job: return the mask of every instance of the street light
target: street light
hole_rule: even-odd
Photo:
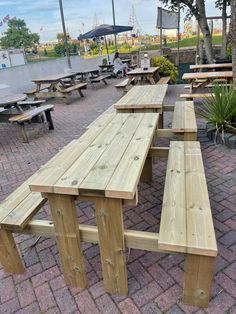
[[[115,27],[116,23],[115,18],[115,13],[114,0],[112,0],[112,8],[113,20],[113,24]],[[117,38],[115,34],[115,47],[117,51]]]
[[[64,16],[62,1],[63,0],[59,0],[60,9],[62,25],[64,38],[65,48],[66,46],[66,53],[68,65],[69,68],[72,69],[70,57],[69,52],[69,48],[67,38],[65,23]]]

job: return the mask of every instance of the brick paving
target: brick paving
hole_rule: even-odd
[[[26,271],[21,275],[14,275],[6,274],[0,267],[0,313],[19,313],[23,314],[52,313],[113,313],[145,314],[164,313],[185,313],[236,314],[236,308],[236,152],[222,146],[216,146],[208,140],[203,129],[204,123],[198,119],[199,129],[198,138],[201,143],[218,245],[219,254],[216,260],[215,274],[212,290],[212,296],[208,309],[201,309],[184,305],[182,301],[183,272],[184,258],[180,255],[171,255],[135,250],[131,250],[131,254],[127,264],[129,288],[129,293],[127,297],[111,296],[103,291],[101,267],[98,245],[83,244],[88,282],[88,288],[84,290],[78,288],[66,286],[61,272],[57,247],[54,239],[42,237],[33,249],[31,246],[38,237],[23,235],[16,235],[16,240],[23,257]],[[83,133],[86,126],[121,96],[113,86],[118,81],[110,80],[109,87],[98,85],[96,90],[90,87],[85,93],[85,99],[73,98],[71,105],[67,106],[60,101],[53,101],[55,108],[53,115],[56,130],[42,133],[40,137],[31,140],[29,144],[22,143],[20,132],[16,126],[8,124],[0,124],[0,201],[4,198],[70,141]],[[159,160],[154,167],[154,181],[150,184],[140,184],[139,203],[136,207],[124,207],[125,228],[158,232],[160,217],[166,160]],[[81,202],[78,206],[78,218],[81,223],[95,224],[94,211],[91,203]],[[169,104],[174,103],[183,87],[171,87],[164,102]],[[49,210],[46,205],[37,215],[40,220],[50,216]],[[164,124],[168,126],[171,120],[171,113],[168,113]]]

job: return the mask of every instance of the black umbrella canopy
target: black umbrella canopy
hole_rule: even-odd
[[[113,34],[117,34],[123,32],[130,31],[134,28],[132,26],[128,26],[112,25],[103,24],[98,26],[92,30],[78,37],[78,39],[87,39],[92,38],[109,35]]]

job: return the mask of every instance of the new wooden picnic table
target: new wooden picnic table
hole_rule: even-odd
[[[152,169],[145,164],[151,160],[147,156],[157,127],[159,115],[158,113],[134,113],[126,114],[122,113],[113,115],[104,115],[99,121],[95,123],[77,140],[72,141],[70,145],[52,159],[49,166],[42,167],[32,178],[29,183],[31,191],[41,192],[49,201],[64,276],[67,284],[76,285],[83,287],[87,286],[81,247],[81,242],[76,213],[75,200],[90,200],[95,203],[96,217],[105,291],[122,295],[127,294],[128,288],[124,249],[125,251],[122,201],[136,201],[137,196],[137,187],[141,176]],[[131,233],[131,238],[135,236]]]
[[[225,80],[228,82],[232,82],[233,78],[233,72],[231,71],[216,71],[214,72],[203,72],[189,73],[185,73],[182,78],[184,80],[186,80],[190,82],[190,94],[192,93],[193,89],[197,90],[195,89],[201,88],[206,86],[210,83],[215,81],[216,80]],[[198,82],[198,83],[195,87],[194,84],[196,81],[197,80],[202,80],[202,82]]]
[[[115,109],[119,112],[120,110],[128,112],[129,111],[136,111],[142,109],[152,109],[157,112],[162,113],[162,109],[165,96],[168,88],[168,84],[161,85],[153,85],[135,86],[130,90],[121,98],[114,104]]]
[[[214,64],[205,64],[197,65],[199,64],[194,65],[190,65],[190,69],[192,70],[196,70],[198,71],[204,69],[232,69],[232,63],[222,63],[216,64],[216,63]]]
[[[133,70],[128,72],[127,75],[129,79],[129,80],[128,84],[129,86],[134,78],[135,82],[140,81],[147,80],[150,84],[155,85],[157,82],[159,78],[159,67],[149,67],[149,68],[144,70],[143,68],[137,68]]]

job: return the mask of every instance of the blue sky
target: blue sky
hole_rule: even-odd
[[[40,34],[41,40],[44,41],[55,39],[57,33],[61,31],[61,26],[58,0],[4,0],[0,2],[0,21],[8,14],[12,17],[16,16],[18,18],[24,19],[31,30]],[[99,24],[105,23],[109,24],[112,23],[112,19],[111,0],[63,0],[65,18],[66,22],[66,26],[73,38],[79,36],[79,30],[86,32],[92,28],[94,23],[96,13]],[[142,31],[144,33],[156,34],[155,26],[156,18],[156,8],[160,3],[156,0],[115,0],[116,18],[116,23],[119,24],[128,25],[132,7],[132,4],[134,4],[136,15]],[[214,7],[214,0],[207,0],[207,10],[209,15],[217,15],[220,13]],[[0,28],[0,34],[6,29],[6,25]]]

